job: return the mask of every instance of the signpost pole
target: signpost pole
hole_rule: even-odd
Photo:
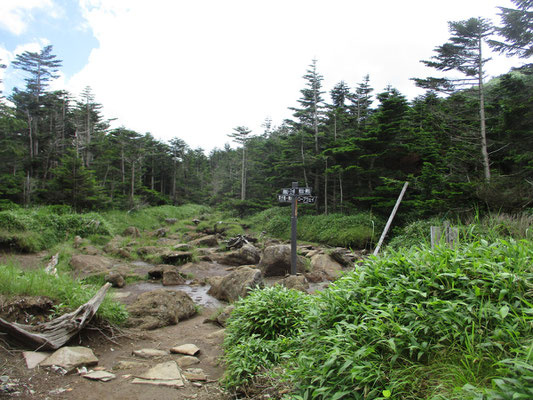
[[[296,275],[297,267],[297,250],[296,252],[297,246],[297,207],[298,197],[296,194],[292,196],[292,204],[291,227],[291,268],[290,275]],[[292,182],[292,187],[296,192],[298,189],[298,182]]]

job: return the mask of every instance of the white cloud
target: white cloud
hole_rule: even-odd
[[[57,15],[57,11],[54,6],[52,0],[0,0],[0,26],[6,29],[16,35],[22,34],[26,29],[28,24],[31,23],[32,19],[31,11],[36,8],[47,9],[49,10],[51,16]]]
[[[408,78],[434,74],[418,61],[431,57],[434,47],[446,41],[449,35],[446,22],[480,15],[495,18],[497,5],[510,5],[509,0],[482,0],[468,1],[450,0],[445,4],[425,0],[366,2],[347,0],[293,0],[289,1],[209,0],[194,1],[136,0],[80,0],[86,18],[101,46],[92,51],[87,66],[68,82],[69,90],[77,94],[87,85],[92,87],[98,101],[103,104],[106,116],[118,118],[118,123],[141,132],[151,131],[156,137],[167,139],[178,136],[194,147],[210,149],[230,141],[226,136],[235,126],[245,125],[260,133],[260,124],[270,115],[275,125],[291,115],[288,107],[295,106],[305,83],[302,77],[314,56],[318,59],[318,70],[325,77],[324,89],[328,91],[341,79],[353,87],[368,73],[376,93],[390,84],[411,98],[422,92]],[[488,71],[492,74],[504,73],[509,67],[505,65]]]

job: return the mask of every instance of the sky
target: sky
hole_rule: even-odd
[[[313,59],[317,59],[317,70],[323,77],[324,98],[329,102],[329,92],[341,79],[353,89],[368,73],[375,95],[390,85],[411,99],[424,93],[409,79],[415,77],[438,76],[438,72],[424,66],[419,60],[429,60],[435,47],[446,42],[449,37],[447,21],[457,21],[479,16],[499,22],[497,6],[514,7],[510,0],[379,0],[267,0],[0,0],[0,62],[9,66],[0,72],[0,89],[7,98],[13,87],[24,88],[24,74],[8,65],[23,51],[37,51],[47,45],[53,45],[53,54],[63,61],[60,76],[52,85],[52,89],[64,89],[77,96],[89,85],[97,102],[103,105],[104,118],[113,119],[112,127],[123,126],[143,134],[148,132],[164,142],[178,136],[192,148],[201,148],[208,152],[216,147],[221,148],[231,140],[228,136],[236,126],[247,126],[255,134],[262,134],[267,117],[275,127],[293,115],[288,107],[295,107],[305,85],[304,75]],[[494,54],[486,69],[489,77],[497,76],[526,62]]]

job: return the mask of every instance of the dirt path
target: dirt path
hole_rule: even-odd
[[[116,400],[137,399],[180,399],[219,400],[226,399],[216,381],[223,375],[223,367],[217,362],[222,353],[221,347],[222,337],[219,333],[221,328],[204,321],[210,310],[204,310],[201,314],[172,326],[150,331],[139,331],[131,329],[121,331],[113,341],[106,339],[103,333],[95,332],[78,336],[69,345],[79,345],[91,348],[99,360],[98,366],[115,374],[117,379],[107,382],[90,381],[78,375],[63,375],[40,368],[31,370],[27,369],[21,350],[13,350],[0,340],[0,375],[8,376],[11,382],[17,382],[16,388],[18,392],[3,396],[14,398],[27,399],[112,399]],[[194,343],[201,349],[198,356],[200,363],[190,367],[202,368],[210,380],[206,383],[196,383],[186,382],[185,387],[179,389],[132,383],[133,378],[155,365],[166,361],[177,360],[182,356],[173,353],[157,359],[145,359],[132,355],[133,350],[145,348],[156,348],[162,350],[168,350],[172,347],[186,343]],[[120,361],[135,361],[143,365],[126,369],[114,369]]]
[[[222,351],[221,345],[223,340],[220,327],[204,321],[216,310],[204,307],[198,315],[174,325],[150,331],[142,331],[134,329],[122,329],[111,339],[109,332],[98,331],[94,328],[87,328],[67,345],[90,347],[99,360],[98,367],[115,374],[117,378],[108,382],[91,381],[79,375],[63,375],[41,368],[27,369],[22,353],[24,349],[12,347],[0,333],[0,377],[9,377],[9,384],[14,383],[15,392],[7,394],[0,391],[0,398],[35,399],[111,399],[118,400],[179,399],[218,400],[227,399],[217,381],[222,375],[224,370],[219,361]],[[171,347],[192,342],[201,349],[197,357],[201,362],[189,368],[201,368],[209,378],[207,382],[186,382],[184,387],[180,389],[142,384],[132,384],[133,379],[157,364],[172,360],[176,361],[182,356],[174,354],[155,359],[144,359],[131,354],[135,349],[152,348],[168,351]],[[0,254],[0,264],[13,261],[23,269],[33,269],[43,267],[47,252],[32,254],[22,254],[4,253]],[[116,292],[130,295],[121,301],[129,303],[143,291],[159,289],[162,285],[146,282],[149,289],[139,290],[138,285],[127,286]],[[143,364],[132,368],[116,369],[120,361],[135,361]],[[228,273],[222,270],[221,274]]]

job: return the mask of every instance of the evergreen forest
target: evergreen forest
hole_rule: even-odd
[[[314,212],[347,214],[365,210],[378,214],[389,213],[404,182],[409,181],[410,185],[401,210],[403,219],[425,218],[442,212],[469,213],[474,209],[516,212],[527,210],[533,200],[533,65],[528,63],[532,44],[531,1],[514,0],[515,9],[502,8],[498,23],[479,18],[449,23],[450,39],[421,61],[434,70],[434,77],[413,77],[413,84],[426,89],[424,94],[410,101],[394,87],[373,88],[371,71],[358,82],[339,81],[329,92],[324,89],[319,60],[312,60],[307,68],[302,65],[303,79],[298,106],[291,108],[292,117],[275,127],[267,118],[261,132],[253,132],[245,126],[236,126],[232,132],[220,132],[237,145],[214,149],[208,154],[201,148],[192,149],[177,133],[167,142],[126,127],[112,128],[90,87],[78,94],[50,90],[50,84],[61,70],[62,62],[50,44],[40,51],[20,53],[12,64],[24,74],[26,86],[14,88],[0,103],[0,206],[5,209],[16,205],[65,204],[77,211],[114,208],[131,209],[146,205],[180,204],[191,203],[214,205],[246,215],[277,205],[276,193],[296,181],[311,188],[318,197]],[[491,51],[520,56],[519,65],[499,77],[487,79],[484,68],[490,61]]]

